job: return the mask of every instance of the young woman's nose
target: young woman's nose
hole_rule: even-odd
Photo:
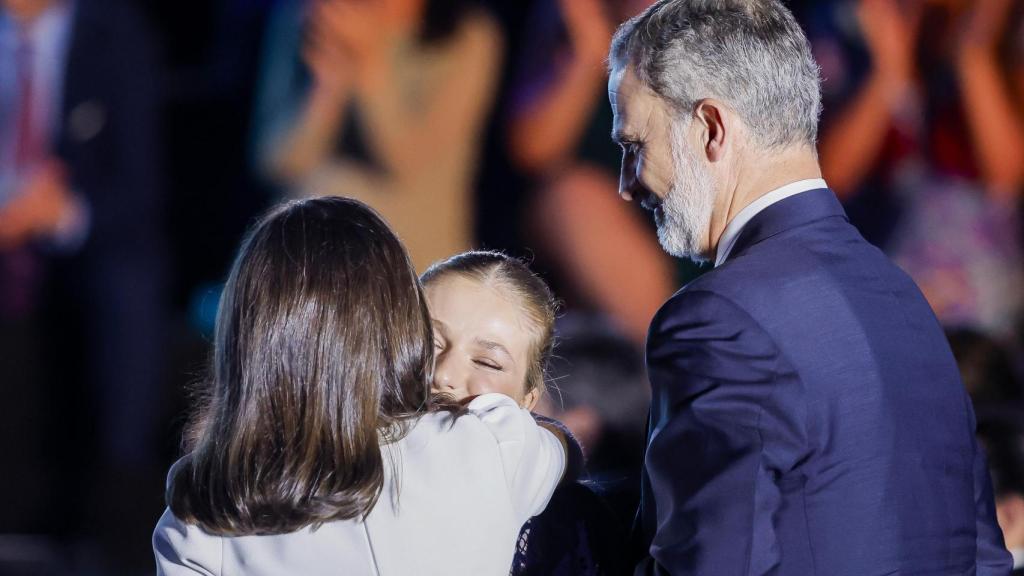
[[[456,390],[458,386],[458,380],[455,374],[453,363],[446,357],[441,357],[436,360],[434,372],[434,387],[443,392],[451,392]]]

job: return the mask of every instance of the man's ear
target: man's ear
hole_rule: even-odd
[[[731,136],[731,125],[732,116],[721,101],[710,98],[697,101],[694,111],[694,115],[704,128],[701,145],[709,162],[717,162],[724,157],[728,142],[727,137]]]
[[[541,397],[541,392],[540,388],[534,388],[527,393],[524,397],[522,404],[523,407],[532,412],[536,406],[539,402]]]

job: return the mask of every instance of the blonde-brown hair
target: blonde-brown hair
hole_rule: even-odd
[[[547,366],[554,349],[554,326],[559,304],[547,284],[522,261],[500,252],[492,251],[468,251],[435,263],[421,275],[420,280],[424,287],[445,277],[456,275],[501,289],[513,297],[536,329],[529,354],[525,385],[525,392],[544,391]]]

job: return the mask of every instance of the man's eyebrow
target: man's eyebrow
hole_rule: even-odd
[[[634,141],[635,137],[630,133],[620,128],[613,128],[611,135],[611,139],[615,142],[621,142]]]

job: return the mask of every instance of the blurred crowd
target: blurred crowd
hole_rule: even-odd
[[[217,0],[0,0],[0,457],[0,574],[143,574],[153,570],[149,536],[163,505],[164,474],[178,453],[184,410],[203,379],[219,290],[235,245],[258,212],[283,198],[338,194],[361,199],[380,211],[406,243],[417,268],[473,246],[497,249],[528,258],[565,303],[544,412],[563,420],[584,444],[592,484],[626,528],[638,499],[647,399],[642,350],[648,322],[663,301],[704,269],[663,254],[648,216],[617,197],[620,151],[611,141],[605,58],[614,27],[651,3],[644,0]],[[1024,223],[1020,211],[1024,174],[1024,4],[1015,0],[806,0],[788,2],[808,32],[823,76],[824,112],[819,148],[824,175],[862,233],[912,275],[944,325],[976,406],[980,434],[989,452],[1007,546],[1024,550]]]

